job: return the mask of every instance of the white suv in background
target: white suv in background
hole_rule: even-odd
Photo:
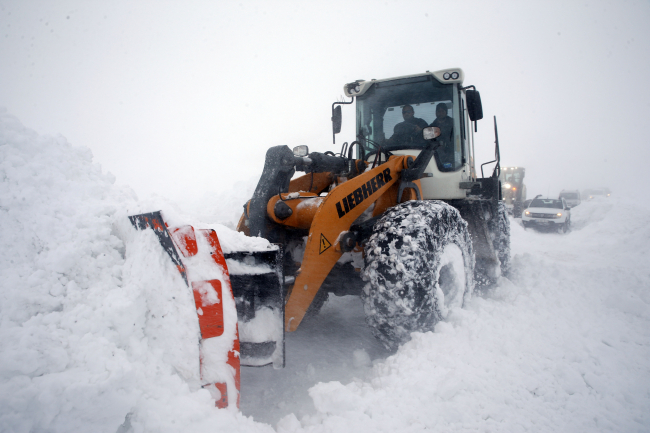
[[[528,228],[532,227],[542,229],[556,230],[565,234],[570,228],[570,208],[563,198],[557,199],[536,197],[531,202],[527,209],[522,213],[522,221],[524,228]]]

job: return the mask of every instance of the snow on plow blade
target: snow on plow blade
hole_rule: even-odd
[[[212,230],[194,230],[193,226],[168,227],[159,211],[128,217],[137,229],[153,228],[161,245],[181,274],[187,284],[193,291],[203,339],[219,337],[219,316],[227,316],[226,311],[220,312],[220,304],[206,307],[199,304],[205,297],[205,293],[222,291],[224,296],[234,296],[234,305],[238,324],[236,345],[237,359],[236,387],[239,391],[239,366],[261,366],[271,364],[276,368],[284,368],[284,302],[282,266],[282,251],[278,245],[263,251],[236,251],[223,254],[216,232]],[[221,270],[221,280],[206,280],[205,260],[197,259],[201,252],[200,245],[206,243],[210,258],[207,263],[217,264]],[[230,363],[232,356],[229,352],[228,358]],[[225,301],[221,308],[228,307]]]

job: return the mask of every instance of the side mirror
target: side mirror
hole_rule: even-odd
[[[427,127],[422,130],[424,140],[431,140],[441,135],[440,129],[437,127]]]
[[[342,106],[338,105],[332,110],[332,118],[331,118],[333,126],[333,133],[336,134],[340,133],[342,124],[342,114],[341,107]]]
[[[475,121],[479,120],[483,118],[482,104],[481,102],[480,93],[476,90],[467,89],[466,91],[467,107],[469,116],[471,121]]]

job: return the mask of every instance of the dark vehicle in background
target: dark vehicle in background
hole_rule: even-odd
[[[527,209],[532,201],[534,199],[528,199],[523,202],[523,210]]]

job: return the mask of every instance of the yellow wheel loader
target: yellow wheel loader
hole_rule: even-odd
[[[477,177],[474,162],[474,134],[477,120],[483,118],[479,92],[472,86],[463,86],[464,73],[460,68],[380,80],[358,80],[344,86],[344,93],[353,100],[332,104],[333,137],[341,130],[341,105],[356,103],[356,140],[343,144],[340,154],[311,152],[306,145],[291,150],[286,146],[276,146],[267,151],[264,169],[252,198],[246,204],[237,229],[247,235],[262,237],[279,246],[283,253],[284,332],[296,331],[305,316],[317,312],[330,293],[362,296],[368,323],[374,333],[387,347],[394,348],[408,339],[411,332],[429,330],[454,307],[460,307],[471,294],[476,284],[489,284],[508,268],[509,261],[509,222],[500,196],[498,139],[495,140],[495,160],[481,165],[481,177]],[[495,163],[492,174],[483,177],[483,166]],[[295,178],[296,170],[306,174]]]
[[[231,287],[238,325],[237,343],[224,344],[221,359],[230,359],[228,353],[237,352],[242,366],[284,365],[284,335],[297,329],[305,317],[317,313],[331,292],[337,295],[356,295],[362,298],[367,322],[376,337],[390,349],[408,340],[411,332],[432,330],[437,322],[446,318],[450,310],[461,307],[478,285],[491,284],[509,268],[509,224],[499,182],[500,158],[495,118],[495,159],[481,165],[479,178],[475,165],[474,140],[477,121],[483,117],[480,95],[474,86],[463,86],[464,74],[458,67],[434,72],[377,80],[357,80],[343,86],[350,101],[332,103],[333,136],[341,132],[342,106],[356,104],[356,138],[342,145],[340,152],[309,152],[308,146],[268,148],[264,168],[254,194],[246,204],[237,229],[248,236],[266,238],[271,246],[255,251],[208,251],[219,266],[222,287]],[[162,214],[156,214],[160,243],[189,285],[207,287],[201,280],[214,281],[215,277],[189,272],[186,239],[170,237]],[[482,171],[487,164],[495,164],[486,177]],[[223,316],[234,312],[224,303]],[[145,229],[151,226],[134,223],[135,228]],[[132,221],[140,221],[147,215],[133,216]],[[238,379],[238,366],[231,375]]]

